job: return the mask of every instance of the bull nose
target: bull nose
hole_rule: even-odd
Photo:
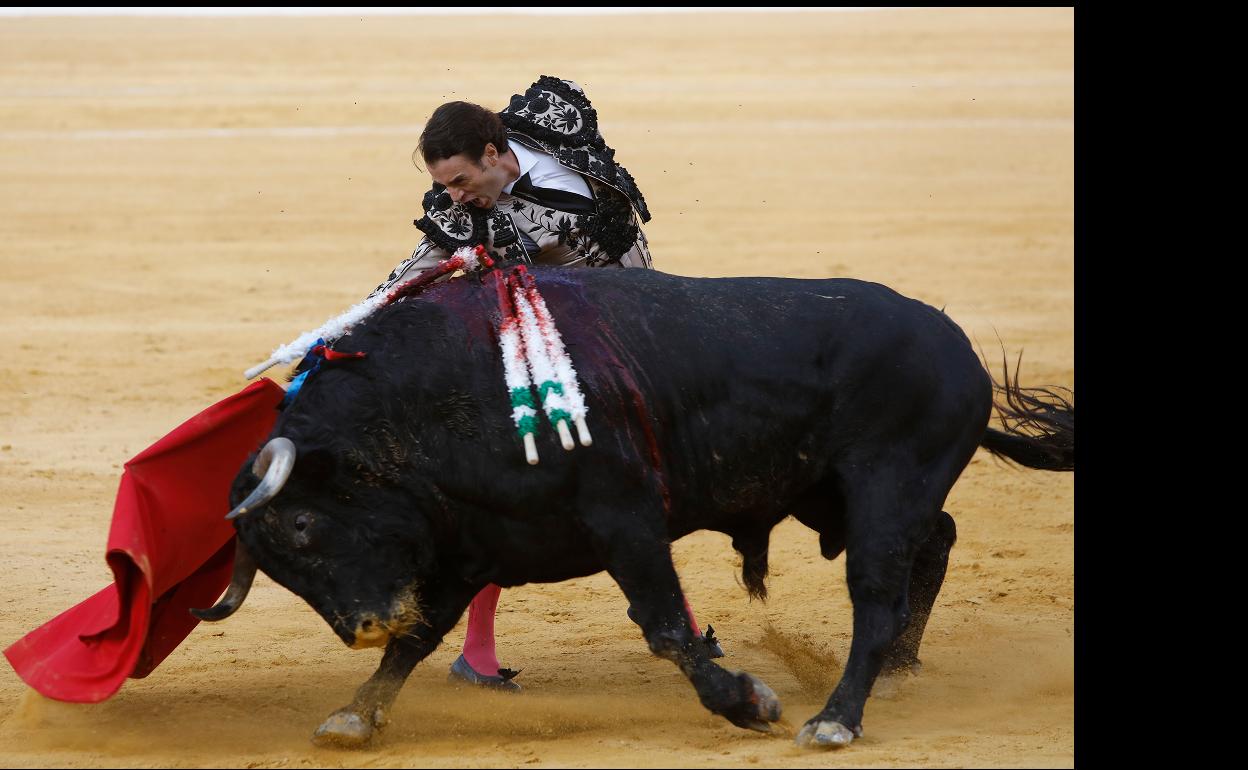
[[[354,640],[351,645],[351,649],[361,649],[385,645],[389,638],[389,632],[376,616],[366,616],[360,620],[354,631]]]

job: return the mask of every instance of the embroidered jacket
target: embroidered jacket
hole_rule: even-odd
[[[587,214],[569,213],[503,193],[490,210],[453,202],[443,186],[436,183],[423,199],[424,216],[414,222],[426,235],[411,256],[397,267],[377,290],[387,289],[446,258],[461,247],[483,245],[495,259],[512,259],[549,264],[652,266],[647,244],[639,225],[651,219],[645,200],[628,171],[614,161],[614,150],[607,146],[599,130],[596,112],[578,83],[543,75],[523,95],[515,94],[500,115],[507,130],[508,140],[553,157],[561,165],[584,176],[594,195],[594,213]],[[520,232],[537,245],[535,254],[525,248]]]

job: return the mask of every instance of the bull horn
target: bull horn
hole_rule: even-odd
[[[234,566],[230,584],[225,594],[219,602],[209,609],[188,609],[193,616],[204,621],[220,621],[232,615],[241,605],[248,593],[257,571],[257,565],[240,538],[236,543]]]
[[[231,520],[269,502],[278,494],[289,477],[294,465],[296,453],[294,443],[284,437],[275,437],[268,442],[259,454],[253,465],[253,473],[258,476],[263,476],[262,480],[246,499],[226,516],[226,520]]]

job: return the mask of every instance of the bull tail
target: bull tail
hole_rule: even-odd
[[[1053,471],[1074,471],[1074,414],[1073,391],[1063,388],[1024,388],[1019,385],[1020,354],[1012,379],[1003,353],[1002,361],[1004,376],[1002,383],[993,378],[994,408],[1003,430],[988,428],[980,444],[995,456],[1034,469]]]

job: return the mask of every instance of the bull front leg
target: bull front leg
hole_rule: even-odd
[[[426,597],[425,622],[414,627],[405,635],[391,638],[377,670],[357,691],[351,703],[331,714],[314,732],[312,740],[316,745],[355,748],[367,744],[378,730],[388,722],[387,713],[415,666],[435,650],[445,636],[458,622],[473,597],[481,587],[461,583]]]
[[[740,727],[770,732],[769,724],[781,718],[781,704],[773,691],[757,677],[744,672],[729,672],[714,662],[707,644],[694,633],[678,577],[671,558],[670,546],[660,524],[624,515],[618,509],[593,512],[585,518],[594,536],[594,545],[606,569],[626,595],[651,651],[656,655],[676,663],[694,687],[703,706]]]

